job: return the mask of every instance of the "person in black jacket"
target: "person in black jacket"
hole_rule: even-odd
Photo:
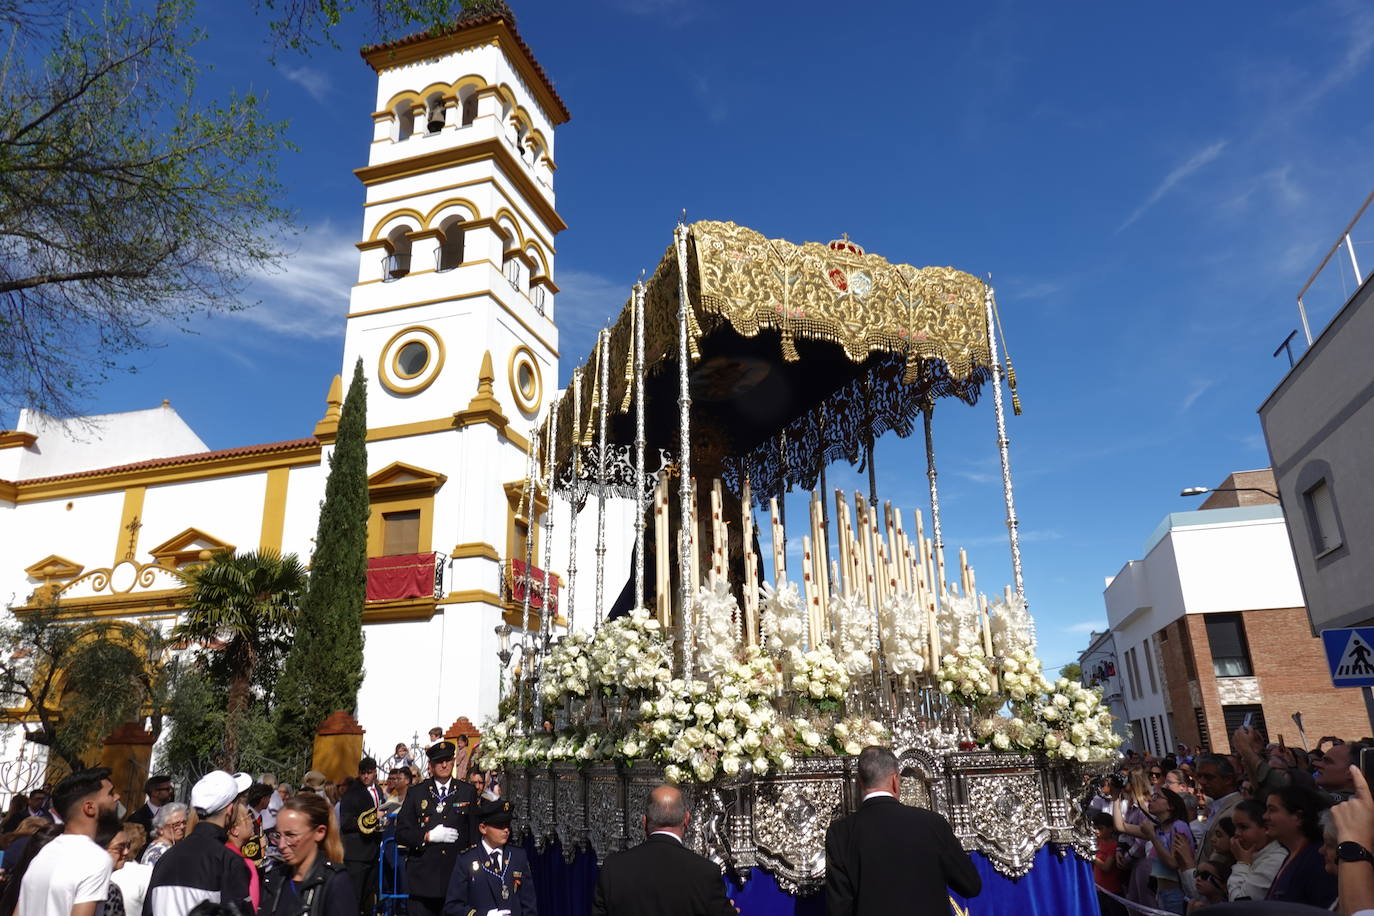
[[[410,789],[397,816],[396,842],[407,851],[405,879],[408,893],[408,916],[440,916],[454,865],[460,853],[478,840],[477,819],[478,800],[475,790],[466,782],[453,778],[453,766],[456,749],[453,741],[443,739],[426,750],[432,776]]]
[[[358,916],[358,897],[344,865],[340,861],[343,853],[337,826],[333,824],[331,807],[325,799],[315,794],[299,794],[287,800],[278,815],[279,842],[285,867],[276,869],[269,874],[258,916]]]
[[[900,804],[900,772],[895,754],[885,747],[864,747],[858,758],[858,781],[863,800],[858,811],[831,824],[826,835],[826,899],[828,916],[887,916],[892,913],[949,914],[948,887],[967,898],[981,892],[981,880],[970,859],[959,844],[947,820],[937,813]]]
[[[684,846],[682,839],[690,816],[680,791],[671,785],[661,785],[650,791],[643,823],[648,837],[643,843],[608,857],[600,872],[593,899],[592,916],[737,916],[736,910],[726,896],[720,869],[709,860]]]
[[[342,836],[344,863],[360,900],[361,914],[371,913],[376,890],[376,875],[382,831],[378,809],[381,801],[376,788],[377,763],[370,757],[364,757],[358,766],[359,779],[352,783],[339,801],[339,828]]]
[[[186,916],[200,901],[211,900],[251,912],[250,893],[250,866],[240,855],[226,846],[228,820],[236,800],[251,784],[251,778],[244,773],[232,774],[216,769],[202,777],[192,789],[190,801],[200,819],[191,834],[167,850],[155,863],[143,905],[143,916]]]
[[[126,822],[141,824],[149,837],[153,834],[153,820],[160,808],[173,800],[174,790],[170,775],[153,775],[145,782],[144,789],[146,802],[126,818]]]
[[[485,802],[479,809],[479,829],[482,840],[459,857],[452,874],[444,905],[445,916],[537,916],[537,903],[528,857],[523,849],[509,844],[513,810],[510,800],[497,799]]]

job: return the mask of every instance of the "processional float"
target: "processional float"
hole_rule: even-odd
[[[536,428],[524,498],[562,500],[569,505],[567,586],[560,627],[529,537],[523,564],[521,662],[499,720],[488,725],[481,745],[486,765],[502,768],[520,807],[520,822],[539,850],[556,839],[567,858],[588,847],[598,859],[637,840],[644,796],[665,777],[684,786],[696,812],[688,840],[741,881],[763,869],[789,894],[808,894],[823,882],[825,828],[853,806],[853,757],[865,743],[887,743],[901,760],[903,800],[943,812],[963,844],[1004,877],[1025,877],[1043,849],[1091,855],[1092,831],[1077,819],[1073,797],[1085,767],[1110,758],[1118,741],[1099,695],[1066,680],[1044,681],[1024,596],[1002,387],[1008,380],[1017,413],[1014,374],[1000,364],[993,288],[961,270],[892,264],[847,240],[796,245],[727,222],[683,224],[650,280],[636,284],[626,305]],[[946,567],[932,423],[936,402],[951,397],[972,405],[991,382],[1013,582],[991,601],[984,596],[962,550],[955,570]],[[878,497],[873,443],[886,432],[909,437],[923,431],[930,508],[907,515]],[[629,499],[635,521],[631,578],[617,600],[606,583],[607,502]],[[576,603],[588,582],[576,567],[579,524],[596,501],[594,601]],[[828,492],[825,467],[839,460],[868,470],[869,493]],[[787,522],[783,496],[792,489],[811,492],[806,520]],[[553,565],[553,512],[544,513],[542,569]],[[768,541],[773,579],[764,581],[763,542]],[[800,529],[801,556],[788,557]]]

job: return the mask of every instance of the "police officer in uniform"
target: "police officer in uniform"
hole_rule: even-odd
[[[397,817],[397,843],[407,851],[406,884],[409,895],[408,916],[440,916],[453,867],[461,854],[478,840],[478,800],[475,790],[468,783],[452,778],[456,747],[452,740],[441,740],[427,749],[431,776],[409,789]]]
[[[497,799],[483,803],[479,810],[479,829],[481,841],[463,853],[458,859],[450,880],[442,916],[537,916],[536,899],[527,856],[523,849],[509,845],[513,807],[508,799]]]
[[[339,803],[339,820],[344,852],[344,864],[358,896],[361,914],[371,914],[377,888],[376,872],[382,835],[382,825],[379,818],[379,798],[375,785],[377,766],[372,757],[363,757],[358,766],[359,779],[344,793]]]

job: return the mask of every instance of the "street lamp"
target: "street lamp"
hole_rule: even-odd
[[[1190,497],[1203,495],[1208,493],[1223,492],[1238,492],[1247,491],[1260,492],[1276,500],[1281,500],[1279,495],[1264,488],[1252,487],[1213,488],[1203,487],[1189,487],[1182,490],[1179,495],[1183,497]]]

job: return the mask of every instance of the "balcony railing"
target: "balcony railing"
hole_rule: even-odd
[[[370,602],[400,600],[415,598],[440,598],[443,593],[443,554],[431,553],[377,557],[368,559],[366,600]]]
[[[559,606],[558,577],[536,567],[527,566],[524,561],[512,559],[503,562],[502,589],[502,599],[512,605],[522,607],[528,592],[530,610],[541,613],[547,607],[557,616]]]

